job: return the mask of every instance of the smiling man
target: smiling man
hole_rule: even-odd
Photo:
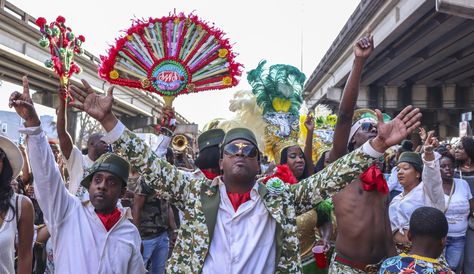
[[[399,142],[419,124],[419,110],[408,107],[389,123],[379,122],[379,129],[376,137],[351,153],[329,165],[325,170],[302,181],[298,185],[287,186],[280,179],[270,180],[264,185],[255,179],[260,170],[259,157],[256,139],[253,133],[247,129],[237,128],[228,131],[221,146],[221,155],[220,166],[223,175],[212,180],[204,179],[193,180],[157,156],[144,142],[117,120],[111,110],[113,104],[112,87],[105,96],[96,94],[84,80],[84,87],[71,87],[70,91],[76,100],[75,106],[85,111],[100,122],[107,132],[103,140],[111,144],[129,160],[133,168],[140,172],[149,186],[156,190],[160,197],[168,200],[184,213],[184,219],[179,230],[177,243],[168,266],[169,273],[297,273],[302,272],[296,226],[296,216],[312,209],[323,200],[338,191],[365,169],[390,146]]]
[[[129,169],[129,163],[119,156],[109,153],[104,154],[97,159],[89,170],[89,174],[82,179],[81,185],[89,191],[90,201],[81,202],[78,198],[69,194],[65,186],[44,133],[30,97],[27,78],[23,77],[23,93],[15,92],[10,96],[10,107],[14,107],[16,111],[25,121],[25,128],[20,131],[28,135],[28,152],[32,171],[35,176],[35,192],[36,198],[41,208],[52,239],[54,258],[55,273],[98,273],[102,274],[117,273],[145,273],[143,262],[140,252],[140,245],[141,241],[137,228],[128,220],[131,215],[128,208],[117,209],[116,205],[119,198],[125,192]]]

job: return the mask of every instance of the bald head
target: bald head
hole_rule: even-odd
[[[89,158],[94,161],[107,151],[108,144],[103,141],[102,140],[103,134],[99,133],[90,134],[87,145],[88,153]]]

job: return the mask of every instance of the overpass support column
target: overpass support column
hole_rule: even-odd
[[[357,102],[357,106],[361,108],[368,108],[369,106],[369,87],[367,86],[360,86],[359,90],[359,94]]]
[[[441,111],[437,112],[438,126],[438,134],[440,138],[446,138],[448,134],[448,125],[450,121],[448,120],[450,119],[449,114],[447,110],[443,111]]]
[[[443,99],[442,104],[443,102],[443,108],[454,108],[456,105],[456,85],[454,84],[444,84],[442,88],[442,95]]]
[[[426,108],[427,106],[427,87],[424,85],[414,85],[412,88],[412,104],[416,107],[422,108]]]
[[[398,87],[396,86],[385,86],[384,89],[384,107],[387,109],[396,109],[398,106]]]

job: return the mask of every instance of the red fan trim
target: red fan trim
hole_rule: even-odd
[[[243,65],[239,63],[235,62],[236,55],[233,51],[228,39],[223,39],[224,33],[220,30],[214,27],[209,27],[207,22],[200,20],[196,15],[192,14],[185,16],[183,12],[178,14],[172,14],[158,18],[150,18],[147,20],[143,19],[135,20],[130,28],[126,32],[126,34],[138,33],[141,34],[144,28],[151,24],[159,23],[163,24],[162,30],[163,48],[165,56],[169,56],[167,42],[168,39],[165,31],[167,28],[166,24],[171,20],[172,24],[174,19],[184,20],[189,19],[195,24],[200,26],[208,32],[208,33],[188,56],[185,61],[179,59],[178,57],[183,45],[185,35],[188,29],[186,25],[183,26],[183,30],[179,39],[178,47],[175,58],[169,57],[157,60],[160,61],[168,59],[177,61],[183,64],[188,72],[188,84],[192,82],[192,73],[205,66],[207,62],[213,62],[208,60],[197,66],[190,72],[187,62],[191,58],[202,44],[208,39],[209,35],[212,35],[219,39],[221,48],[228,50],[227,60],[229,64],[229,75],[232,79],[232,85],[219,85],[211,88],[207,87],[199,87],[198,83],[194,83],[196,87],[193,92],[209,90],[215,90],[228,88],[237,85],[242,72]],[[125,35],[116,39],[116,46],[111,46],[108,52],[108,56],[100,56],[101,62],[99,69],[99,76],[104,79],[114,84],[122,85],[142,89],[140,81],[125,79],[121,78],[115,79],[111,79],[109,74],[114,68],[115,61],[119,51],[123,49],[128,37]],[[122,51],[143,68],[148,71],[148,69],[140,62],[136,58],[132,58],[126,50]],[[162,95],[159,91],[155,90],[151,87],[146,90]],[[181,92],[175,95],[190,93],[186,87]],[[145,44],[148,50],[150,45]],[[149,54],[154,58],[154,54]]]

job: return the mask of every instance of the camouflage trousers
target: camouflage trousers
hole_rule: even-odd
[[[335,260],[335,258],[337,254],[338,253],[334,252],[331,261],[331,263],[329,267],[328,274],[374,274],[378,273],[381,263],[380,263],[376,265],[368,265],[366,271],[361,270],[350,266]]]

